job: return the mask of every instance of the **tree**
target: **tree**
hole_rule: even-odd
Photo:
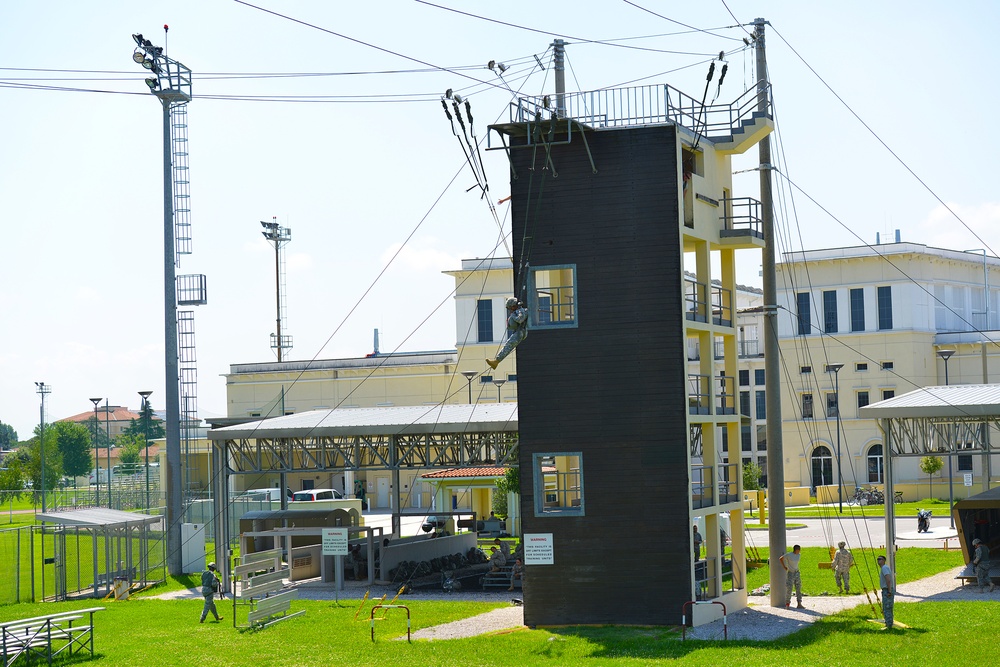
[[[120,470],[122,474],[132,474],[138,471],[141,467],[141,452],[144,447],[144,442],[141,436],[122,434],[115,439],[116,445],[119,449],[118,455]]]
[[[919,469],[929,476],[929,498],[933,498],[932,485],[932,476],[941,470],[943,466],[943,462],[940,458],[931,456],[925,456],[920,459]]]
[[[516,494],[520,494],[519,467],[513,467],[506,470],[504,476],[496,480],[497,493],[494,494],[492,510],[496,516],[506,519],[509,514],[508,499],[508,494],[512,493]]]
[[[751,461],[743,465],[743,470],[742,474],[744,491],[760,489],[760,479],[763,473],[759,465]]]
[[[62,457],[58,447],[57,433],[50,423],[45,429],[45,483],[44,487],[47,492],[56,487],[61,477],[62,469]],[[42,489],[41,460],[41,453],[39,433],[39,427],[35,427],[35,436],[18,450],[25,450],[26,460],[25,471],[26,475],[37,495]]]
[[[147,401],[145,404],[145,409],[140,412],[140,418],[131,420],[129,426],[122,430],[122,434],[137,435],[141,438],[146,438],[146,428],[148,423],[148,439],[153,440],[165,437],[165,431],[164,422],[155,418],[151,405]]]
[[[10,425],[0,422],[0,450],[11,450],[18,444],[18,437],[16,431]]]
[[[3,459],[0,469],[0,503],[6,503],[21,496],[24,491],[25,473],[25,457],[23,452],[12,452]]]
[[[110,442],[107,433],[106,424],[95,417],[91,416],[86,420],[85,425],[87,430],[91,435],[91,444],[96,448],[104,449],[108,448]]]
[[[93,458],[91,452],[91,436],[84,424],[72,422],[55,422],[47,427],[47,433],[50,428],[56,433],[58,449],[62,457],[62,474],[75,478],[89,474],[93,467]]]

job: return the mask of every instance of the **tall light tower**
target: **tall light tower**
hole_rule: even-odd
[[[263,228],[262,236],[274,245],[275,253],[276,293],[276,334],[270,334],[271,348],[277,352],[277,359],[280,363],[285,357],[284,352],[292,349],[292,336],[282,334],[282,328],[285,318],[285,312],[283,303],[285,294],[284,267],[284,247],[291,241],[291,232],[290,228],[280,226],[274,216],[271,222],[260,221]]]
[[[175,269],[178,249],[175,234],[171,118],[172,109],[185,106],[192,98],[192,70],[165,55],[163,47],[155,46],[141,34],[132,34],[136,47],[132,59],[153,74],[144,80],[151,93],[160,101],[162,110],[163,158],[164,320],[165,361],[166,459],[167,494],[166,513],[167,535],[167,564],[169,573],[173,575],[182,574],[180,524],[183,513],[182,476],[180,453],[180,423],[177,290]]]
[[[45,459],[44,441],[45,417],[44,405],[45,403],[45,396],[51,393],[51,386],[47,385],[43,382],[35,382],[36,386],[36,392],[41,396],[40,417],[40,434],[39,438],[40,452],[41,493],[42,509],[43,514],[47,511],[46,501]]]

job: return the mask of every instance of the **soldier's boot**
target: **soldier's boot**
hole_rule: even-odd
[[[491,368],[495,370],[500,362],[497,360],[491,359],[487,359],[486,362]]]
[[[995,589],[995,584],[994,584],[991,582],[988,589],[988,592],[992,593]]]

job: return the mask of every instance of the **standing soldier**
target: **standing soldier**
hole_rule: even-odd
[[[990,568],[991,566],[989,549],[978,537],[972,541],[975,548],[975,557],[972,562],[977,576],[977,582],[980,587],[980,592],[986,592],[988,587],[988,592],[993,592],[995,587],[990,576]]]
[[[199,623],[203,623],[210,611],[218,622],[224,619],[218,615],[214,600],[214,596],[219,588],[219,582],[215,562],[208,563],[208,569],[202,573],[201,582],[201,592],[204,598],[204,606]]]
[[[892,629],[894,621],[893,616],[893,612],[895,589],[895,578],[883,555],[877,556],[877,562],[879,569],[879,582],[882,593],[882,601],[884,621],[886,630]]]
[[[850,570],[854,562],[852,553],[846,549],[846,542],[842,541],[838,543],[839,549],[833,558],[832,565],[835,575],[835,580],[838,587],[838,592],[850,594],[849,580],[850,578]]]
[[[694,561],[698,561],[700,558],[701,547],[703,539],[698,530],[697,525],[693,525],[693,551]]]
[[[786,571],[786,607],[790,607],[790,603],[793,595],[793,588],[797,598],[797,608],[803,609],[802,598],[802,590],[800,568],[801,549],[800,545],[794,545],[792,551],[779,557],[779,561]]]

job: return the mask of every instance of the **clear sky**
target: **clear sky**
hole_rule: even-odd
[[[39,420],[36,380],[52,385],[45,408],[48,421],[93,409],[88,397],[109,397],[111,404],[139,407],[139,390],[153,390],[153,407],[163,409],[162,135],[160,105],[142,83],[147,72],[131,61],[134,31],[164,46],[163,24],[170,24],[168,54],[194,70],[194,99],[188,107],[194,254],[183,258],[178,274],[207,274],[209,304],[195,309],[201,413],[226,414],[224,378],[230,364],[275,360],[268,341],[274,329],[274,251],[261,236],[259,221],[273,218],[293,231],[287,254],[287,332],[294,337],[293,360],[365,356],[378,327],[383,351],[453,349],[456,339],[451,278],[442,274],[467,258],[506,254],[494,222],[479,195],[438,99],[448,87],[469,96],[479,139],[490,122],[506,118],[512,88],[532,95],[553,92],[550,43],[558,36],[567,41],[569,91],[667,83],[700,98],[710,55],[726,50],[729,69],[719,100],[732,100],[753,84],[754,53],[743,48],[741,24],[765,17],[783,173],[844,224],[834,221],[799,192],[783,199],[782,249],[856,245],[899,230],[904,240],[957,249],[1000,248],[1000,202],[994,165],[998,147],[995,32],[1000,6],[989,0],[945,4],[916,1],[815,3],[735,0],[680,3],[607,1],[474,3],[442,0],[437,5],[407,0],[362,3],[260,0],[255,7],[231,0],[181,0],[147,3],[6,0],[0,4],[0,196],[4,212],[0,262],[0,416],[25,440]],[[501,152],[485,157],[493,201],[508,195],[508,171]],[[824,81],[981,239],[977,238],[939,203],[827,88]],[[757,255],[741,257],[740,282],[759,285]],[[756,173],[737,177],[735,196],[756,196]],[[491,60],[512,65],[502,78],[484,66]],[[736,168],[754,167],[754,149]]]

